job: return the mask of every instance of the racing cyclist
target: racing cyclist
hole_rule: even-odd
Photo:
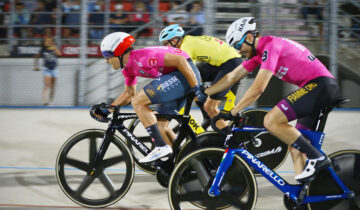
[[[228,113],[219,113],[226,119],[230,119],[240,111],[244,109],[258,99],[264,91],[273,75],[284,81],[298,86],[299,88],[281,100],[271,111],[267,113],[264,119],[264,127],[272,134],[290,146],[289,148],[292,156],[296,175],[295,179],[299,182],[308,180],[321,170],[330,164],[330,160],[313,146],[297,129],[313,129],[316,118],[315,114],[324,106],[335,104],[341,96],[340,90],[334,77],[320,61],[304,46],[294,41],[284,38],[272,36],[260,36],[254,17],[244,17],[233,22],[229,27],[226,34],[226,40],[228,44],[238,50],[247,60],[234,70],[228,74],[221,80],[211,87],[205,90],[206,94],[211,95],[223,90],[243,78],[248,72],[252,72],[256,67],[261,66],[253,83],[233,109]],[[298,118],[295,128],[287,123]],[[303,153],[307,154],[307,159],[306,164]]]
[[[221,79],[226,74],[234,69],[242,63],[241,55],[237,53],[237,51],[231,47],[225,42],[214,37],[208,36],[198,36],[184,35],[185,33],[182,27],[177,24],[172,24],[162,30],[159,35],[159,41],[165,46],[170,46],[178,48],[186,52],[190,56],[194,63],[198,62],[197,66],[199,69],[201,77],[203,82],[210,82],[215,83]],[[233,95],[231,100],[234,102],[239,83],[238,82],[224,90],[213,95],[208,98],[203,106],[199,104],[201,110],[204,118],[202,126],[205,130],[210,124],[209,115],[211,119],[219,113],[218,107],[225,95],[229,93],[229,90],[232,90]],[[219,121],[217,124],[220,129],[226,126],[225,121]],[[166,132],[171,133],[171,129]],[[168,129],[168,126],[164,127]]]
[[[136,113],[152,139],[154,141],[155,147],[147,156],[139,161],[143,163],[153,161],[172,154],[172,147],[165,143],[159,131],[155,114],[148,106],[152,104],[160,104],[158,112],[164,114],[169,113],[173,113],[185,103],[185,96],[192,91],[195,93],[199,101],[205,102],[206,96],[200,91],[200,75],[195,65],[184,51],[173,47],[157,46],[143,48],[135,50],[132,45],[135,41],[134,37],[128,33],[120,32],[115,32],[106,36],[101,43],[101,52],[107,63],[110,63],[115,70],[120,69],[125,79],[125,91],[111,104],[122,106],[128,104],[130,101]],[[149,78],[157,78],[145,86],[143,89],[136,93],[137,76]],[[96,115],[105,118],[110,114],[109,110],[97,108],[92,112]]]

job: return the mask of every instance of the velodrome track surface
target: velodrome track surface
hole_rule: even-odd
[[[101,128],[106,129],[107,124],[97,122],[90,117],[87,109],[68,109],[56,108],[0,108],[0,209],[83,209],[65,196],[56,181],[54,165],[58,151],[66,139],[80,130],[92,128]],[[164,210],[169,208],[166,189],[160,186],[156,181],[155,177],[136,169],[134,182],[127,195],[118,202],[110,207],[110,209],[129,210]],[[360,109],[350,110],[336,110],[330,113],[325,131],[326,135],[323,149],[328,154],[343,149],[360,149]],[[261,177],[257,177],[259,195],[256,207],[257,210],[284,210],[281,192]],[[276,171],[290,183],[294,183],[294,174],[290,158],[289,156],[284,164]],[[196,119],[201,119],[199,110],[195,109],[192,112]],[[195,209],[190,204],[188,209]],[[130,108],[124,111],[132,111]]]

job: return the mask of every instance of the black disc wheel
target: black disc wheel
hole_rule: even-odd
[[[78,204],[86,207],[97,208],[109,206],[120,200],[128,191],[133,181],[135,167],[132,156],[128,148],[120,138],[114,135],[111,140],[109,147],[106,152],[102,161],[93,171],[91,166],[98,151],[106,130],[94,129],[88,129],[75,134],[66,141],[59,151],[56,162],[56,175],[58,183],[65,194],[73,201]]]
[[[329,156],[331,159],[333,168],[336,173],[339,177],[349,189],[355,193],[355,199],[339,199],[328,201],[308,204],[309,209],[314,210],[356,210],[360,209],[360,150],[343,150],[330,154]],[[324,170],[316,176],[315,180],[311,182],[307,192],[308,195],[331,195],[344,193],[334,180],[330,176],[326,169]]]
[[[209,196],[208,191],[211,185],[221,161],[225,150],[220,148],[204,148],[194,152],[183,158],[174,170],[170,178],[168,192],[169,202],[172,209],[177,210],[188,208],[195,208],[189,204],[191,203],[199,209],[222,209],[233,206],[237,209],[245,209],[247,210],[254,209],[257,197],[257,187],[255,178],[250,168],[243,159],[236,155],[231,165],[223,179],[220,188],[221,194],[213,197]]]
[[[254,137],[254,141],[246,145],[247,150],[259,159],[263,163],[269,168],[274,171],[282,165],[286,159],[288,154],[288,146],[274,136],[267,132],[255,133],[241,132],[236,133],[236,137],[239,142],[245,142],[249,140],[249,134]],[[242,113],[249,117],[246,123],[246,126],[263,127],[264,118],[268,111],[259,109],[251,109]],[[260,174],[254,170],[254,174],[258,175]]]

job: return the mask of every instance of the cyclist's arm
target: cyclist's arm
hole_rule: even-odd
[[[247,75],[248,71],[241,65],[240,65],[237,67],[232,71],[226,74],[223,78],[213,85],[205,90],[205,94],[209,95],[213,95],[224,90],[228,88]]]
[[[184,56],[171,54],[172,53],[168,53],[165,55],[164,62],[165,66],[168,67],[173,66],[171,67],[176,67],[184,76],[187,80],[191,88],[199,84],[198,83],[195,74],[192,69],[190,65]]]
[[[238,103],[236,105],[230,112],[234,115],[247,107],[258,99],[265,90],[273,74],[271,71],[264,69],[260,69],[254,81],[247,91],[245,93]]]
[[[125,85],[125,90],[111,105],[117,106],[115,105],[123,106],[128,104],[134,96],[135,94],[136,89],[136,85],[129,86]]]

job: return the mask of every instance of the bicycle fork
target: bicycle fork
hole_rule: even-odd
[[[208,192],[209,196],[213,197],[216,196],[220,195],[221,192],[219,188],[220,188],[221,183],[227,171],[231,165],[234,158],[235,153],[236,149],[228,149],[230,148],[226,149],[214,179],[210,188]]]

